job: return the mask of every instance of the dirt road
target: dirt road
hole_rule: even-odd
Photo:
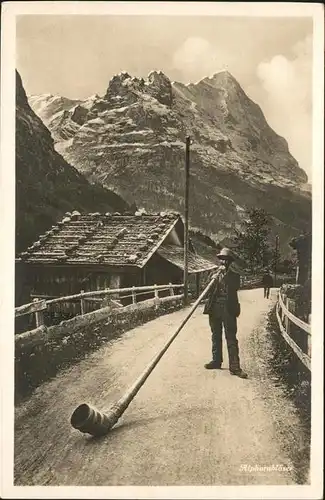
[[[268,381],[265,386],[265,377],[258,347],[259,343],[254,341],[263,331],[266,315],[275,300],[274,292],[270,300],[264,299],[261,290],[240,291],[242,311],[239,321],[239,342],[242,365],[248,372],[250,377],[247,381],[231,376],[227,368],[226,346],[224,345],[224,370],[210,371],[204,369],[203,364],[211,359],[210,333],[207,318],[200,307],[169,349],[116,426],[107,436],[97,439],[83,435],[70,426],[69,419],[72,412],[79,403],[87,402],[101,409],[107,408],[122,395],[175,330],[188,311],[182,310],[159,318],[124,334],[53,380],[41,386],[29,400],[16,408],[15,425],[15,485],[144,485],[194,485],[295,484],[295,470],[282,470],[291,465],[291,456],[301,444],[299,422],[292,405],[279,388]],[[283,445],[283,433],[292,436],[289,447]],[[279,470],[260,470],[264,466]]]

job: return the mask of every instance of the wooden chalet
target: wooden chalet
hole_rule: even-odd
[[[29,302],[32,297],[49,297],[66,296],[77,293],[108,288],[121,288],[134,286],[175,283],[183,283],[183,262],[184,226],[181,217],[176,213],[144,214],[129,215],[114,213],[91,213],[83,214],[76,211],[65,214],[64,218],[50,229],[16,259],[16,304]],[[201,274],[205,277],[217,265],[199,256],[190,241],[189,246],[189,276],[190,286],[199,292]]]

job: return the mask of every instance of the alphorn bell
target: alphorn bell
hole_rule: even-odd
[[[71,425],[76,429],[83,433],[87,433],[96,436],[100,436],[106,434],[117,422],[134,398],[162,357],[196,309],[211,288],[216,278],[216,275],[209,283],[193,305],[184,320],[159,353],[155,356],[142,373],[122,397],[105,412],[101,412],[95,408],[85,403],[78,406],[73,413],[70,420]]]

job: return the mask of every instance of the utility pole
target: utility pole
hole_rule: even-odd
[[[189,185],[190,153],[190,138],[189,135],[186,139],[185,162],[185,197],[184,204],[185,202],[184,219],[185,219],[184,226],[184,304],[187,305],[188,303],[188,262],[189,240],[188,230],[189,218]]]
[[[277,269],[278,256],[279,244],[279,237],[280,236],[276,235],[275,240],[275,251],[274,268],[274,287],[276,287]]]

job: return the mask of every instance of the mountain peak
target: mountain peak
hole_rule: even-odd
[[[116,75],[114,75],[113,79],[119,79],[123,81],[123,80],[131,78],[131,75],[126,71],[122,71]]]
[[[223,76],[234,79],[233,75],[227,70],[226,69],[222,69],[212,74],[210,78],[213,78],[219,76]]]
[[[151,71],[148,76],[147,82],[146,83],[149,93],[154,97],[161,103],[169,106],[172,102],[172,85],[170,79],[161,71]]]
[[[127,72],[122,72],[115,76],[110,80],[106,94],[104,98],[107,101],[114,99],[114,105],[116,105],[116,99],[119,99],[119,105],[125,106],[126,105],[135,102],[140,94],[145,94],[150,95],[156,99],[161,103],[166,105],[170,105],[172,101],[172,87],[169,78],[161,71],[153,70],[148,75],[147,79],[145,81],[143,78],[133,77]]]
[[[239,83],[237,81],[233,75],[227,70],[221,70],[217,72],[208,77],[203,78],[199,83],[207,83],[211,85],[215,85],[216,84],[224,86],[235,86],[240,87]]]
[[[128,72],[124,71],[117,74],[112,77],[109,83],[109,87],[115,87],[120,85],[127,80],[131,78],[131,76]]]
[[[155,70],[153,70],[149,72],[148,76],[148,80],[151,81],[170,81],[168,77],[160,70],[159,71]]]
[[[294,234],[297,219],[309,220],[309,194],[301,191],[300,186],[308,179],[288,150],[286,142],[269,127],[261,110],[246,94],[232,74],[225,69],[203,79],[199,82],[188,86],[178,83],[173,84],[162,71],[151,71],[146,78],[134,77],[125,72],[113,78],[104,98],[95,101],[87,114],[80,108],[75,109],[64,121],[51,122],[51,129],[57,138],[56,147],[77,169],[86,175],[88,179],[116,189],[130,205],[134,203],[149,210],[182,210],[184,150],[184,139],[187,134],[193,138],[192,158],[193,196],[193,214],[192,225],[218,241],[231,235],[233,224],[241,224],[245,208],[252,204],[262,207],[276,218],[283,233]],[[288,217],[289,212],[293,214],[299,213],[299,217]]]

